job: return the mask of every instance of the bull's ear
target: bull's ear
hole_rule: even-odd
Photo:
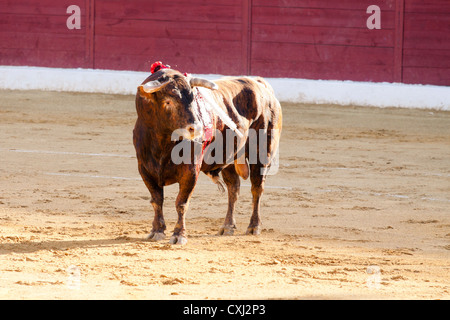
[[[142,92],[142,91],[148,94],[150,94],[158,91],[165,87],[170,81],[170,79],[162,83],[157,80],[148,82],[138,87],[139,91]]]
[[[218,85],[213,82],[206,79],[194,77],[190,77],[192,78],[189,78],[189,83],[191,87],[199,86],[200,87],[204,87],[212,90],[216,90],[218,89]]]

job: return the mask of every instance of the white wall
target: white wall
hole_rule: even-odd
[[[380,107],[395,107],[418,108],[446,110],[450,110],[450,87],[444,86],[420,85],[410,85],[395,83],[379,83],[344,81],[266,78],[273,87],[279,100],[283,102],[294,102],[320,104],[324,103],[331,104],[371,106]],[[119,94],[135,94],[136,88],[150,73],[142,72],[82,69],[69,69],[30,67],[0,66],[0,89],[25,90],[41,90],[108,93]],[[204,77],[212,80],[221,77],[217,75],[195,75]]]

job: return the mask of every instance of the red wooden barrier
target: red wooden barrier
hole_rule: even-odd
[[[151,1],[143,0],[114,2],[102,0],[96,0],[95,14],[95,67],[105,69],[116,69],[149,70],[151,63],[157,60],[161,60],[175,68],[194,73],[209,73],[226,74],[243,73],[245,69],[245,62],[242,58],[243,49],[241,38],[243,25],[242,0],[198,1],[171,1],[161,0]]]
[[[440,85],[450,85],[450,1],[440,0],[405,0],[405,14],[403,54],[403,81],[406,83],[428,83]]]
[[[69,5],[78,5],[81,9],[81,24],[86,26],[86,0],[41,0],[37,1],[23,0],[3,0],[0,4],[0,65],[22,65],[55,67],[86,68],[90,67],[88,51],[86,44],[86,27],[78,30],[69,30],[66,26],[66,21],[69,15],[65,12]]]
[[[115,1],[97,0],[3,0],[0,4],[0,65],[18,65],[148,71],[152,61],[161,60],[182,71],[231,75],[248,74],[275,77],[399,82],[450,85],[450,2],[446,0],[342,0],[338,1],[306,0],[120,0]],[[69,16],[65,11],[72,4],[81,8],[81,29],[67,29],[66,22]],[[368,29],[366,23],[370,15],[366,11],[369,5],[378,5],[381,11],[381,29]]]

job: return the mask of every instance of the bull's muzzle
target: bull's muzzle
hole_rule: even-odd
[[[184,128],[180,128],[175,130],[172,134],[172,140],[175,141],[179,140],[183,138],[189,140],[194,140],[198,138],[201,138],[203,134],[203,129],[200,123],[196,122],[189,124]]]

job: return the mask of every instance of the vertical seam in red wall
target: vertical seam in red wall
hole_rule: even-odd
[[[85,21],[81,22],[84,23],[83,27],[85,28],[85,64],[89,66],[90,67],[90,39],[90,6],[89,4],[90,0],[85,0],[84,6],[85,14]]]
[[[242,57],[241,55],[242,63],[242,69],[240,72],[245,75],[248,75],[250,71],[250,61],[251,39],[251,32],[250,34],[251,26],[251,0],[243,0],[242,3],[242,31]]]
[[[252,74],[252,70],[251,65],[252,61],[251,57],[252,51],[252,28],[253,24],[252,19],[252,13],[253,5],[252,0],[248,0],[248,9],[249,7],[248,14],[248,31],[247,29],[248,35],[247,55],[247,75],[251,75]]]
[[[405,4],[404,0],[396,0],[395,21],[395,33],[394,56],[394,72],[393,77],[394,82],[403,82],[403,54],[404,32],[404,26]]]
[[[95,0],[90,0],[90,15],[91,35],[91,66],[94,70],[95,68]]]
[[[94,37],[93,35],[94,25],[92,17],[93,17],[93,11],[92,4],[94,0],[85,0],[85,14],[86,18],[85,22],[85,63],[88,68],[94,68],[94,61],[93,63],[94,55]]]
[[[94,69],[95,67],[95,57],[94,59],[95,51],[95,21],[94,17],[95,11],[94,13],[95,7],[95,0],[85,0],[86,14],[86,51],[85,55],[86,63],[88,67]]]

